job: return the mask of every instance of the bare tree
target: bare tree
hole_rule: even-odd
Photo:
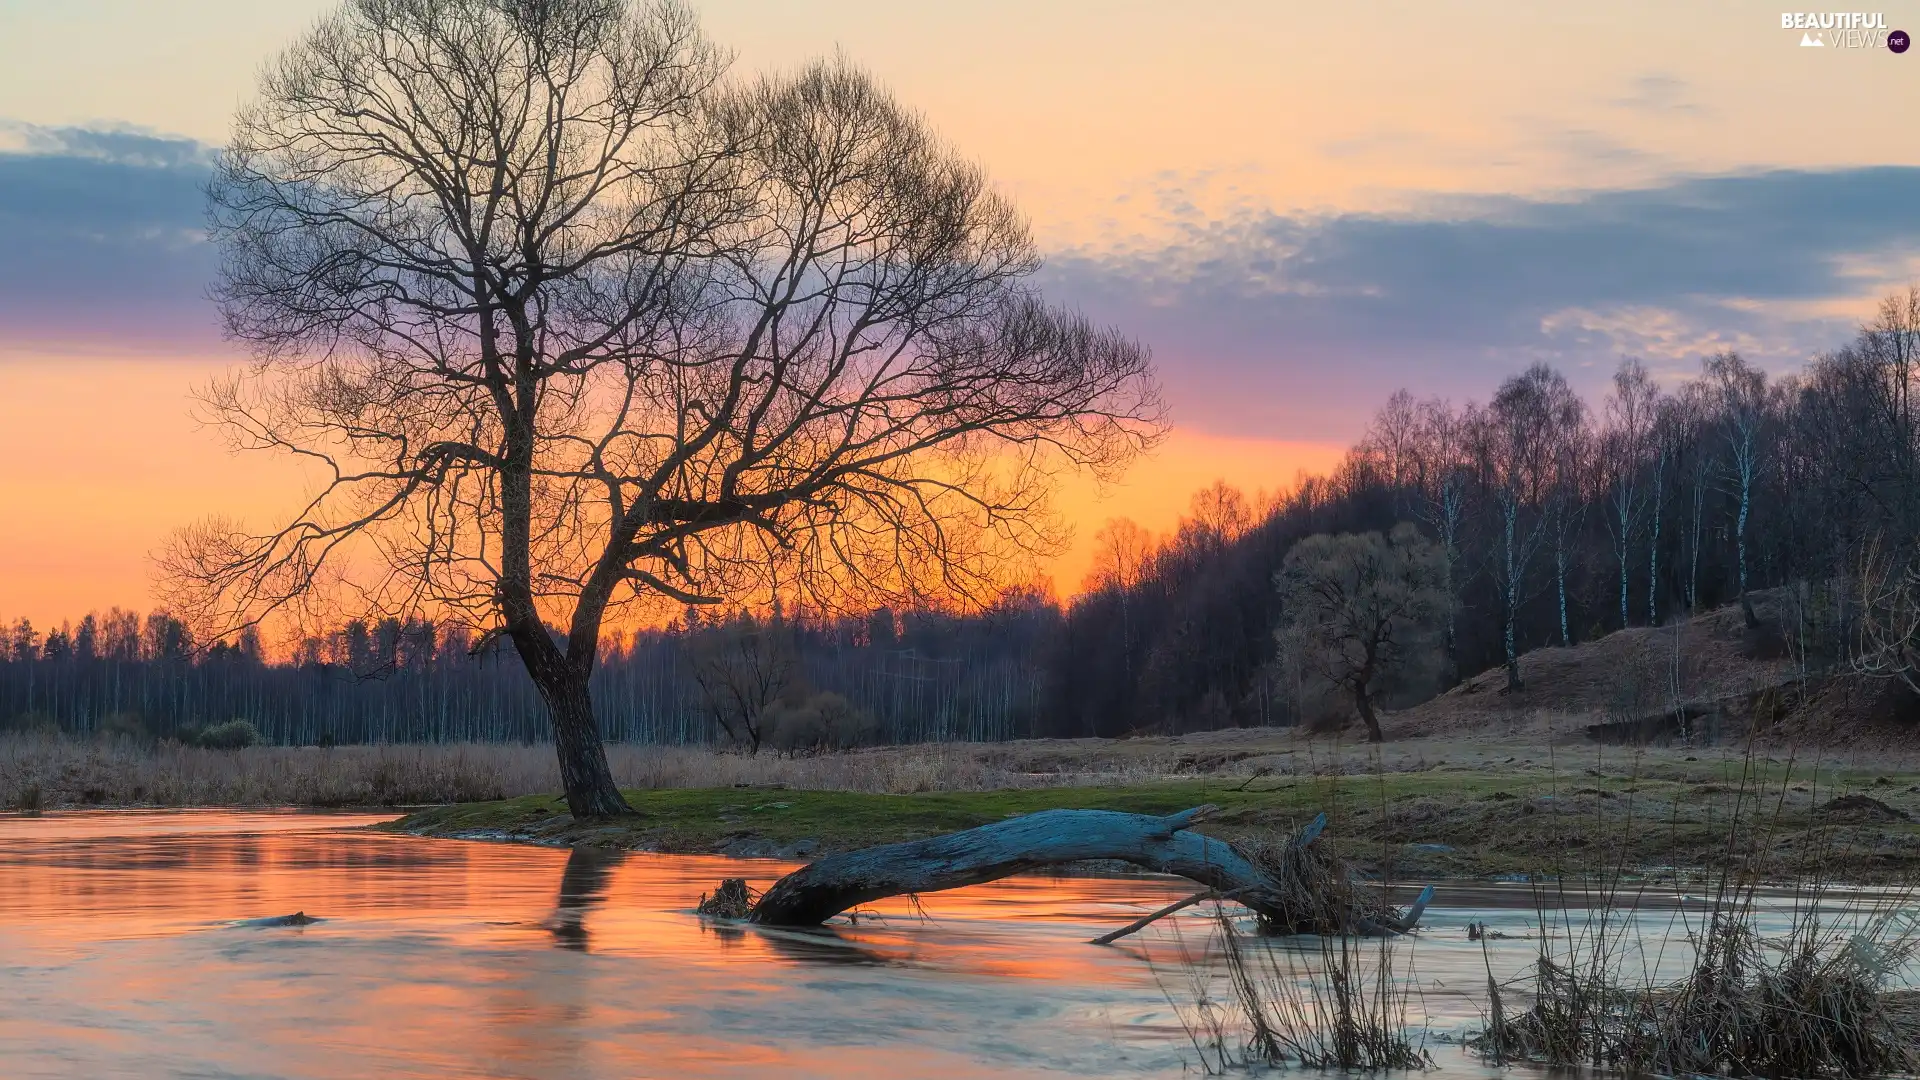
[[[1563,433],[1578,426],[1584,408],[1561,375],[1542,364],[1504,382],[1483,415],[1478,444],[1497,519],[1494,559],[1503,612],[1503,645],[1508,691],[1522,688],[1518,635],[1520,610],[1526,600],[1531,563],[1546,538],[1549,500],[1557,470],[1557,448]]]
[[[1895,292],[1883,298],[1874,318],[1862,328],[1855,349],[1877,377],[1879,424],[1886,456],[1885,467],[1893,475],[1912,478],[1920,469],[1915,455],[1920,453],[1920,408],[1914,401],[1915,382],[1920,380],[1920,286],[1910,286],[1903,292]],[[1912,510],[1903,498],[1900,508],[1910,517]]]
[[[1641,483],[1642,473],[1647,469],[1650,446],[1654,443],[1660,393],[1644,366],[1636,359],[1623,360],[1613,378],[1613,392],[1606,404],[1606,426],[1602,439],[1606,473],[1608,528],[1617,562],[1619,614],[1622,628],[1629,626],[1630,560],[1634,539],[1649,502],[1658,503],[1661,468],[1655,468],[1649,479],[1657,488],[1650,496]],[[1657,561],[1657,524],[1650,546]],[[1650,574],[1657,574],[1657,565],[1650,565]]]
[[[1770,417],[1771,400],[1764,372],[1748,365],[1737,353],[1723,352],[1705,360],[1705,373],[1718,397],[1726,447],[1727,483],[1736,500],[1735,538],[1737,549],[1737,580],[1740,605],[1747,625],[1754,628],[1760,625],[1749,595],[1749,549],[1748,530],[1757,484],[1766,465],[1765,427]]]
[[[1462,583],[1459,568],[1465,545],[1464,531],[1469,511],[1469,499],[1475,489],[1470,437],[1481,421],[1472,407],[1456,414],[1445,402],[1435,399],[1421,404],[1416,477],[1420,497],[1415,502],[1415,514],[1436,536],[1443,558],[1443,592],[1446,598],[1444,645],[1445,659],[1444,684],[1451,686],[1458,681],[1458,596]]]
[[[1418,491],[1425,463],[1422,459],[1424,427],[1426,409],[1404,388],[1395,392],[1378,411],[1356,450],[1371,459],[1391,494],[1396,514],[1406,511],[1405,502]]]
[[[1277,631],[1284,650],[1297,664],[1350,694],[1373,743],[1385,739],[1372,700],[1378,679],[1397,670],[1427,645],[1445,599],[1441,586],[1444,563],[1442,552],[1410,523],[1401,523],[1386,538],[1378,533],[1313,536],[1299,542],[1287,553],[1277,583],[1282,592],[1283,626]]]
[[[1898,680],[1910,691],[1920,694],[1920,567],[1874,543],[1869,543],[1862,555],[1859,573],[1860,609],[1857,622],[1858,640],[1850,651],[1849,665],[1855,673],[1869,678]]]
[[[224,256],[218,291],[230,333],[257,352],[251,374],[209,389],[205,406],[243,448],[285,451],[317,468],[327,481],[291,522],[261,534],[216,521],[181,533],[163,563],[178,599],[226,632],[327,593],[379,611],[434,610],[510,638],[549,710],[569,806],[577,817],[627,811],[607,767],[588,689],[603,624],[638,604],[750,603],[778,587],[822,606],[854,594],[913,602],[984,596],[1016,557],[1058,542],[1045,499],[1059,468],[1115,473],[1160,431],[1160,406],[1143,347],[1043,304],[1029,283],[1039,260],[1020,216],[910,112],[846,63],[817,63],[789,77],[732,81],[686,9],[668,0],[351,0],[267,68],[257,100],[240,112],[211,189],[213,230]]]
[[[777,706],[793,689],[799,674],[799,658],[785,626],[781,622],[761,623],[746,615],[721,626],[700,632],[689,648],[689,662],[702,709],[732,743],[756,755],[770,735]]]
[[[1139,583],[1155,549],[1155,539],[1151,533],[1129,517],[1110,518],[1094,536],[1093,561],[1084,585],[1090,591],[1111,589],[1124,593]]]

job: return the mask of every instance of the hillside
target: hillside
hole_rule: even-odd
[[[1507,692],[1505,668],[1486,670],[1430,701],[1384,718],[1389,739],[1449,736],[1600,740],[1609,742],[1722,741],[1756,730],[1764,742],[1799,741],[1821,746],[1861,739],[1908,739],[1914,729],[1891,686],[1824,670],[1817,661],[1803,670],[1789,641],[1799,620],[1785,589],[1753,594],[1761,628],[1748,629],[1736,604],[1661,627],[1632,627],[1580,645],[1531,650],[1521,658],[1522,690]]]

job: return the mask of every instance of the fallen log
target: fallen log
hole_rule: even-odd
[[[1253,857],[1225,842],[1188,829],[1218,809],[1210,804],[1163,817],[1098,810],[1048,810],[937,837],[858,850],[820,859],[781,878],[757,900],[748,919],[769,926],[812,926],[864,903],[893,896],[943,891],[1078,861],[1120,861],[1152,871],[1185,877],[1222,894],[1230,894],[1258,915],[1267,932],[1386,935],[1410,931],[1431,893],[1430,888],[1407,914],[1393,909],[1370,887],[1354,883],[1337,860],[1312,849],[1326,822],[1323,814],[1288,842],[1253,850]]]

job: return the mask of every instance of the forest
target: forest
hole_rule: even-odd
[[[1920,288],[1888,296],[1852,340],[1776,378],[1729,351],[1704,358],[1692,372],[1655,371],[1625,359],[1599,400],[1582,400],[1561,372],[1539,364],[1502,382],[1484,403],[1390,397],[1334,472],[1262,499],[1221,484],[1195,494],[1177,530],[1159,537],[1122,518],[1098,530],[1095,569],[1071,601],[1032,586],[1009,589],[983,611],[879,610],[859,619],[781,610],[723,613],[693,607],[664,627],[608,635],[591,678],[595,715],[609,740],[728,744],[793,752],[832,745],[1167,733],[1345,718],[1348,709],[1314,692],[1279,628],[1289,615],[1277,575],[1298,543],[1319,534],[1382,533],[1408,522],[1437,553],[1442,603],[1416,663],[1383,690],[1389,706],[1407,706],[1477,672],[1506,665],[1511,686],[1524,686],[1524,652],[1596,638],[1627,625],[1656,624],[1788,583],[1813,584],[1831,609],[1826,654],[1868,661],[1878,674],[1911,674],[1906,635],[1882,636],[1867,659],[1853,639],[1877,599],[1906,602],[1920,524],[1920,410],[1912,400],[1920,362]],[[498,640],[407,614],[306,636],[271,657],[254,634],[206,645],[169,613],[113,610],[44,630],[14,619],[0,642],[0,722],[10,728],[182,738],[231,719],[248,719],[264,741],[292,745],[416,741],[540,741],[550,736],[538,695]]]

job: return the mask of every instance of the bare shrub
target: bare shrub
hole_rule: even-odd
[[[1693,957],[1684,975],[1663,982],[1645,965],[1629,969],[1642,931],[1631,914],[1637,905],[1615,864],[1597,877],[1597,902],[1582,919],[1572,916],[1564,881],[1535,892],[1540,914],[1539,952],[1530,974],[1510,990],[1531,999],[1532,1005],[1511,1016],[1504,1010],[1504,990],[1489,978],[1494,1020],[1476,1043],[1497,1062],[1520,1060],[1556,1066],[1601,1068],[1637,1074],[1853,1078],[1912,1073],[1920,1068],[1920,1042],[1888,982],[1920,949],[1920,921],[1911,908],[1912,892],[1895,892],[1851,916],[1822,913],[1832,885],[1819,871],[1792,883],[1788,931],[1780,938],[1762,937],[1759,881],[1768,856],[1783,842],[1780,808],[1792,779],[1791,769],[1771,784],[1749,746],[1744,772],[1734,792],[1724,868],[1702,888],[1704,909],[1681,909]],[[1829,842],[1821,824],[1802,839],[1825,850]]]
[[[1888,977],[1915,954],[1913,919],[1885,912],[1861,928],[1822,922],[1811,903],[1796,904],[1789,935],[1780,942],[1761,938],[1751,895],[1716,903],[1695,943],[1697,954],[1691,971],[1671,984],[1624,977],[1618,965],[1595,957],[1614,944],[1603,936],[1560,956],[1545,942],[1531,978],[1532,1007],[1492,1027],[1479,1040],[1483,1051],[1500,1059],[1673,1075],[1852,1078],[1912,1073],[1920,1068],[1920,1051],[1888,988]]]
[[[1185,968],[1195,1004],[1179,1012],[1207,1074],[1216,1075],[1251,1066],[1277,1066],[1290,1063],[1321,1069],[1416,1069],[1431,1061],[1423,1048],[1409,1038],[1407,1016],[1412,984],[1402,960],[1407,939],[1390,937],[1300,936],[1277,940],[1245,935],[1225,905],[1216,905],[1212,919],[1232,997],[1225,1003],[1215,1000],[1206,972],[1190,957]]]

